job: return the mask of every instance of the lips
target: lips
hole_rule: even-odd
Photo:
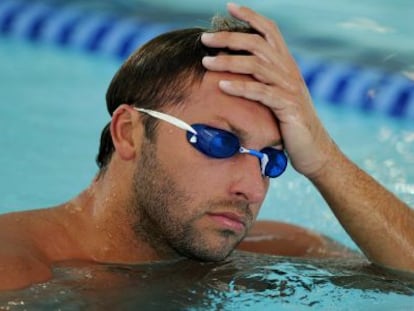
[[[244,230],[246,226],[246,222],[244,217],[238,214],[231,212],[219,212],[215,213],[208,213],[208,214],[218,225],[234,231],[240,231]]]

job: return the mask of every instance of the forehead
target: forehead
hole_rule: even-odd
[[[221,91],[218,86],[219,80],[233,80],[250,82],[255,80],[249,76],[227,73],[207,72],[200,84],[193,87],[192,92],[186,105],[181,115],[189,123],[204,122],[211,125],[223,126],[227,126],[233,129],[237,129],[243,133],[247,138],[256,140],[259,136],[261,140],[265,140],[262,144],[269,145],[267,141],[276,141],[281,139],[277,122],[272,112],[267,107],[262,104],[239,97],[228,95]]]

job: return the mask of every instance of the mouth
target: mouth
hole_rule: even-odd
[[[229,229],[236,232],[240,232],[244,231],[246,227],[246,223],[244,219],[241,215],[231,212],[219,212],[215,213],[208,213],[207,215],[217,224],[221,227],[226,227],[224,228]]]

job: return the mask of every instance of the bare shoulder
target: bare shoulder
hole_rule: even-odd
[[[36,211],[20,212],[0,215],[0,276],[1,274],[0,290],[15,289],[25,287],[31,284],[45,281],[51,278],[52,274],[49,261],[45,253],[35,242],[36,238],[33,235],[33,227],[36,227]]]
[[[251,229],[248,235],[239,246],[238,249],[253,252],[286,256],[314,258],[352,257],[360,257],[360,254],[331,239],[312,231],[299,226],[282,222],[272,221],[257,221]]]
[[[45,258],[41,256],[36,252],[31,251],[30,247],[27,248],[23,245],[17,245],[9,241],[0,240],[1,247],[0,250],[0,273],[1,275],[0,290],[12,290],[26,287],[32,284],[46,281],[52,277],[52,273],[50,265]]]

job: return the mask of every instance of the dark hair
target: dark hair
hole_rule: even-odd
[[[161,107],[183,103],[188,96],[191,86],[201,81],[206,71],[201,62],[202,58],[207,55],[216,55],[221,52],[234,53],[226,49],[215,49],[204,46],[200,39],[202,33],[224,31],[235,32],[258,33],[246,24],[230,17],[213,17],[210,28],[191,28],[173,31],[161,35],[153,39],[132,54],[121,67],[112,79],[106,94],[107,108],[111,116],[120,104],[127,104],[147,109],[160,110]],[[109,164],[114,148],[109,128],[110,122],[104,128],[101,135],[99,151],[96,161],[100,170],[104,170]],[[142,115],[146,138],[150,140],[155,140],[157,119]],[[244,52],[236,51],[237,55]]]

